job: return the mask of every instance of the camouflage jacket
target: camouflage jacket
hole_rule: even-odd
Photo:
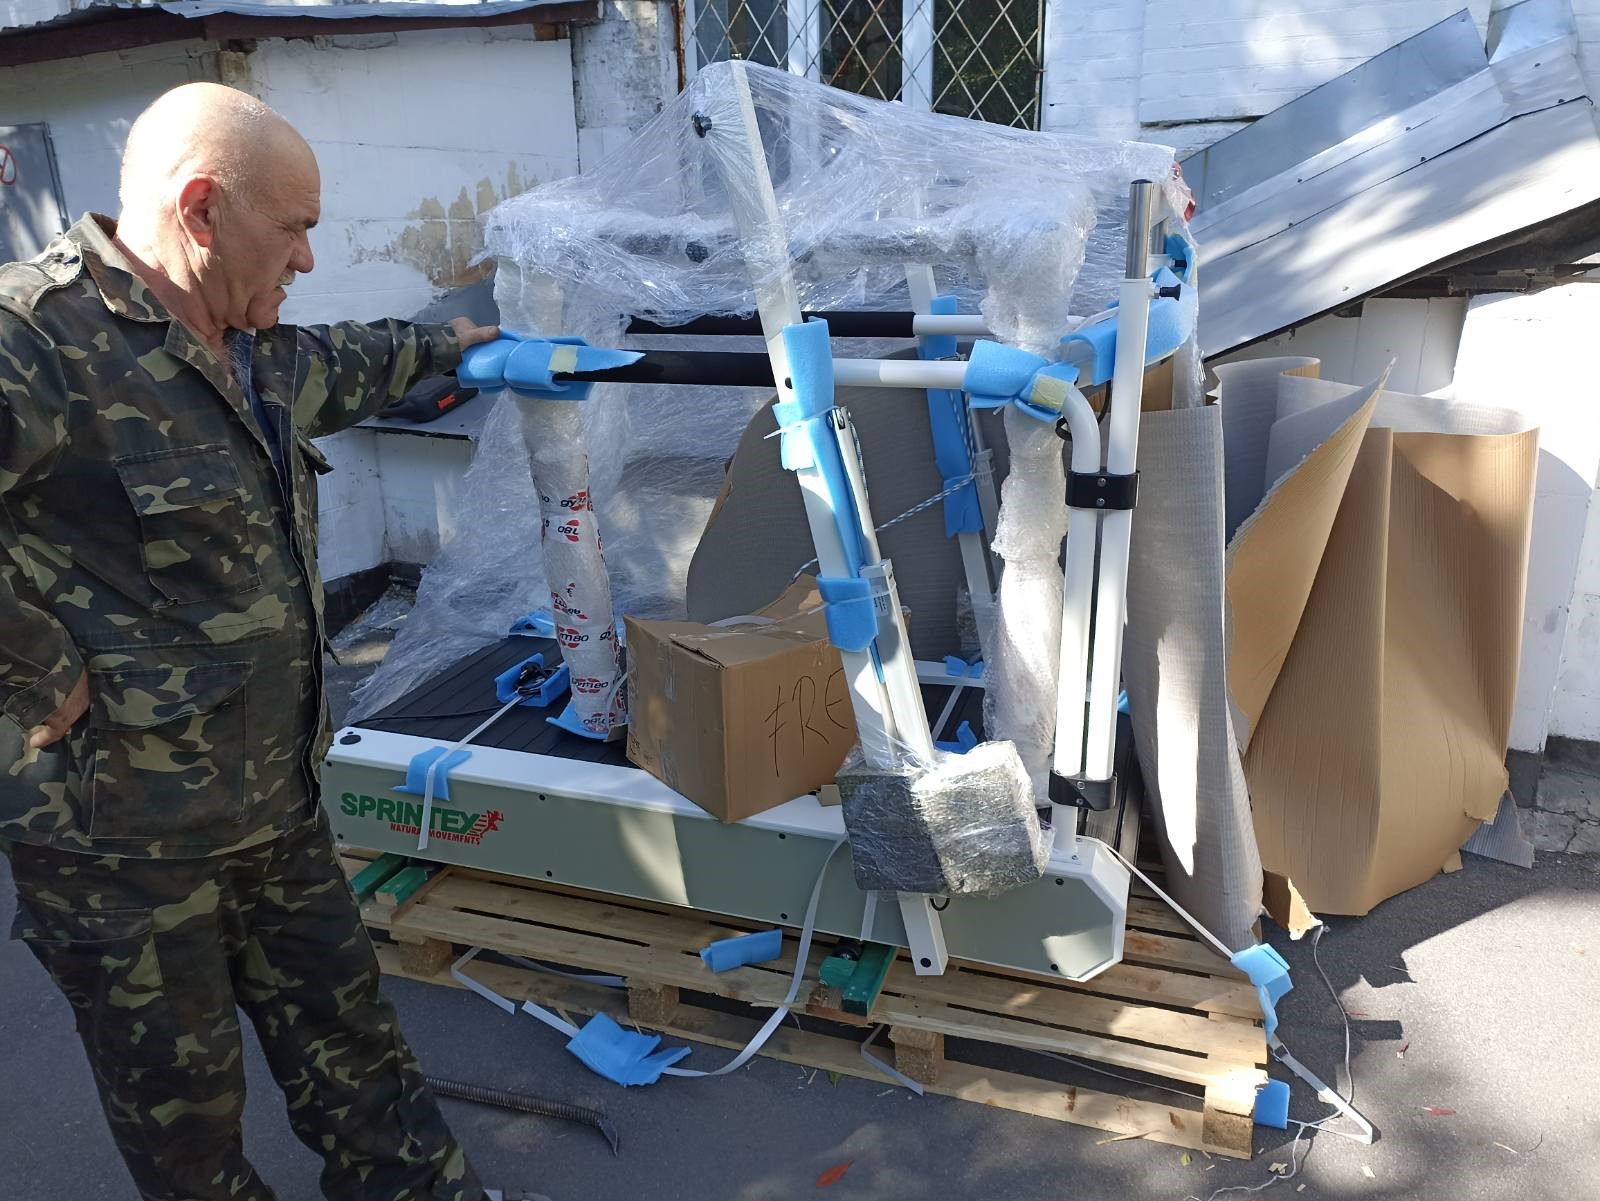
[[[257,419],[227,366],[153,298],[110,238],[111,223],[88,215],[31,262],[0,266],[0,837],[125,857],[187,857],[216,854],[266,840],[303,817],[328,740],[321,662],[325,641],[316,539],[316,476],[330,468],[310,439],[350,426],[426,377],[459,363],[459,344],[447,327],[388,322],[259,330],[253,370],[257,392],[280,433],[290,486],[285,495]],[[83,671],[89,675],[91,709],[67,737],[38,753],[26,749],[27,731],[60,706]]]

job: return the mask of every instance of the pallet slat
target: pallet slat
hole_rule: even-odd
[[[1154,902],[1133,898],[1126,938],[1127,959],[1089,982],[1072,982],[956,960],[944,976],[919,978],[903,956],[894,963],[872,1012],[866,1019],[838,1011],[839,999],[820,986],[804,988],[792,1009],[823,1017],[837,1033],[797,1032],[786,1026],[762,1053],[860,1076],[877,1076],[859,1053],[863,1025],[887,1025],[900,1064],[932,1091],[1177,1145],[1248,1157],[1249,1099],[1265,1077],[1266,1050],[1253,988]],[[402,945],[382,950],[385,971],[448,983],[448,961],[458,947],[473,946],[626,978],[628,991],[605,990],[479,960],[472,971],[502,992],[638,1021],[665,1032],[722,1045],[742,1046],[769,1007],[781,1004],[789,985],[797,940],[789,933],[779,960],[710,974],[697,954],[708,942],[752,928],[749,921],[457,868],[431,879],[399,908],[371,901],[362,910],[370,927],[388,931]],[[1141,1073],[1205,1091],[1193,1110],[1066,1087],[1056,1082],[974,1066],[955,1057],[964,1040],[1034,1050]],[[704,1006],[705,994],[758,1007],[749,1018]],[[806,976],[814,982],[827,948],[813,947]],[[355,875],[371,865],[347,856],[346,871]]]

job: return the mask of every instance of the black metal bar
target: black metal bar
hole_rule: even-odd
[[[775,387],[770,359],[763,353],[721,352],[645,351],[637,362],[626,366],[586,372],[558,373],[556,377],[560,381],[647,384],[674,384],[725,387]]]
[[[828,323],[830,336],[837,337],[908,339],[914,337],[913,323],[915,314],[907,312],[871,311],[805,312],[805,319],[822,319]],[[760,335],[762,331],[759,316],[699,316],[679,325],[663,325],[637,317],[631,319],[627,333],[644,335]]]

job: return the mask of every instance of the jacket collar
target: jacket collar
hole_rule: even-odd
[[[153,322],[173,321],[172,316],[144,284],[127,258],[113,241],[116,225],[111,218],[87,212],[64,236],[78,247],[86,267],[108,308],[120,316],[140,321]]]

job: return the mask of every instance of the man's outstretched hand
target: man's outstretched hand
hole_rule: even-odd
[[[89,707],[88,679],[86,674],[81,676],[59,709],[30,733],[28,745],[31,749],[42,749],[63,738]]]
[[[491,341],[498,337],[500,332],[498,326],[475,325],[469,318],[459,317],[449,322],[451,328],[456,335],[463,350],[475,345]]]

